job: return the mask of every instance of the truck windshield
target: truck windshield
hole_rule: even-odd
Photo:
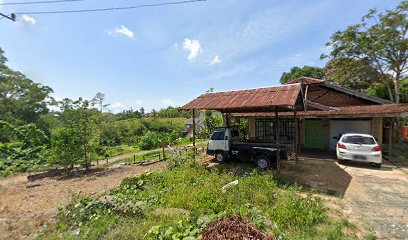
[[[352,135],[354,136],[344,136],[342,140],[343,143],[360,144],[371,144],[369,145],[375,144],[375,140],[371,137],[362,136],[356,135]]]
[[[225,132],[221,131],[217,131],[213,132],[213,133],[210,139],[213,140],[224,140]]]

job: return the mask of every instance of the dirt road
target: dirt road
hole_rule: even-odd
[[[27,174],[19,174],[0,180],[0,239],[32,239],[39,228],[48,221],[56,214],[58,205],[68,201],[70,197],[70,193],[82,191],[87,193],[94,194],[102,192],[118,186],[125,177],[131,176],[142,173],[149,170],[162,169],[165,167],[165,162],[158,163],[146,166],[127,166],[115,165],[100,171],[94,171],[88,174],[71,178],[59,178],[61,177],[46,178],[30,182],[27,179]]]
[[[288,164],[286,168],[285,173],[297,182],[307,187],[313,188],[319,191],[336,197],[331,197],[331,202],[340,205],[345,217],[360,228],[366,230],[359,236],[363,239],[371,232],[379,239],[408,239],[408,178],[407,169],[401,169],[388,162],[385,163],[381,169],[374,168],[367,164],[349,163],[341,165],[332,160],[319,156],[319,158],[301,158],[299,166],[293,162]]]

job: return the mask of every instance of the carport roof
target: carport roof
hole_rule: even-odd
[[[330,117],[334,118],[349,117],[394,117],[399,116],[404,117],[408,117],[408,104],[385,104],[383,105],[354,106],[346,107],[336,108],[332,110],[324,111],[301,111],[297,112],[297,116],[307,118],[323,118]],[[274,117],[274,114],[268,113],[238,113],[236,114],[232,114],[232,116],[239,117]],[[281,117],[288,116],[293,116],[293,113],[285,112],[280,112],[279,115]]]
[[[211,93],[207,93],[202,95],[188,103],[181,108],[183,110],[189,110],[193,109],[202,110],[216,110],[222,112],[270,112],[276,109],[280,111],[285,111],[296,108],[294,106],[299,106],[300,110],[303,110],[303,102],[301,94],[301,84],[290,84],[279,86],[253,89]]]

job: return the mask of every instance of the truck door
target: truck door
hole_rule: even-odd
[[[210,150],[216,150],[227,151],[229,150],[229,146],[228,135],[225,130],[217,130],[212,133],[212,134],[209,141],[208,148]]]

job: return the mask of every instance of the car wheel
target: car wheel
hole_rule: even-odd
[[[255,160],[259,168],[264,169],[268,169],[270,166],[271,165],[270,160],[267,156],[263,155],[259,156],[255,159]]]
[[[381,163],[374,163],[374,167],[380,169],[382,165]]]
[[[344,164],[344,161],[340,159],[339,159],[336,161],[340,164]]]
[[[215,156],[215,160],[216,158],[217,162],[221,163],[225,161],[225,158],[223,153],[217,153]]]

